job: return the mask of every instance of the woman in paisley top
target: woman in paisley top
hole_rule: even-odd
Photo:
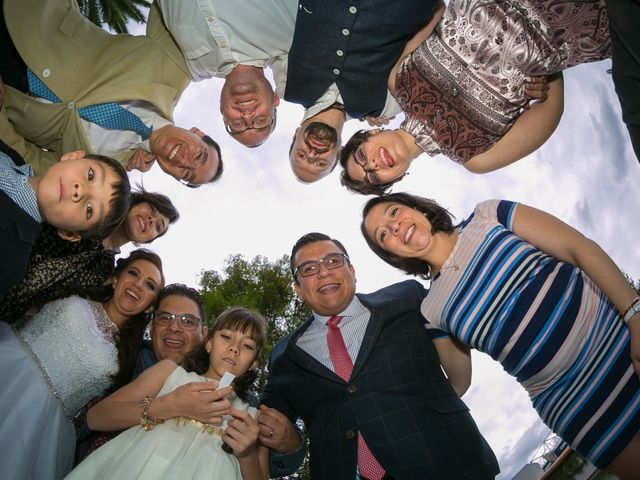
[[[431,278],[431,286],[421,306],[442,363],[456,391],[463,393],[469,385],[471,377],[469,346],[489,354],[526,389],[536,410],[545,423],[574,449],[600,468],[607,468],[624,479],[638,478],[640,461],[640,299],[618,268],[599,246],[556,218],[528,206],[494,200],[479,204],[468,219],[455,228],[448,212],[434,202],[420,197],[400,193],[373,198],[364,206],[362,231],[371,249],[386,262],[406,272]]]
[[[120,386],[129,381],[147,322],[147,314],[164,282],[160,257],[146,250],[136,250],[126,259],[119,260],[110,286],[99,301],[92,301],[74,296],[46,304],[40,312],[31,318],[15,333],[7,323],[0,322],[0,472],[2,479],[60,479],[72,469],[75,446],[75,429],[72,420],[91,398],[102,395],[107,387],[114,383]]]
[[[554,2],[549,0],[500,1],[490,0],[451,0],[447,7],[441,6],[430,23],[411,40],[389,78],[388,87],[405,112],[405,120],[397,131],[370,130],[357,132],[341,151],[342,181],[345,186],[361,193],[382,193],[403,177],[413,160],[424,152],[432,156],[441,153],[475,173],[489,172],[509,165],[539,148],[555,130],[563,110],[563,87],[560,71],[577,64],[601,60],[611,56],[608,22],[604,0]],[[550,76],[548,100],[528,106],[527,85],[532,91],[535,86],[527,82],[528,77]]]
[[[15,324],[31,307],[38,307],[47,302],[75,294],[82,295],[103,286],[113,274],[116,255],[121,247],[131,242],[138,244],[147,244],[166,233],[170,225],[178,220],[179,214],[169,198],[162,194],[148,192],[139,186],[139,191],[131,193],[131,206],[126,220],[108,237],[102,241],[92,240],[80,240],[76,242],[70,242],[61,238],[55,228],[45,224],[42,232],[35,243],[26,273],[22,280],[0,298],[0,320]]]

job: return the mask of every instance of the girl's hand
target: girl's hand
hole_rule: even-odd
[[[233,454],[239,459],[247,456],[253,453],[257,453],[257,442],[259,431],[259,426],[256,420],[252,418],[250,414],[246,411],[236,409],[232,407],[228,413],[235,418],[228,422],[228,427],[222,437],[223,441],[233,449]]]

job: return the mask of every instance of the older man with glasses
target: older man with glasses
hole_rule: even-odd
[[[286,60],[293,37],[298,4],[298,0],[245,0],[241,3],[218,0],[203,0],[188,2],[181,0],[158,0],[164,21],[183,54],[193,80],[198,81],[214,77],[224,78],[225,82],[221,92],[220,108],[226,130],[235,140],[248,147],[257,147],[266,141],[274,129],[276,122],[276,110],[280,100],[277,92],[284,92],[286,77]],[[265,68],[271,68],[276,86],[274,90],[265,76]]]

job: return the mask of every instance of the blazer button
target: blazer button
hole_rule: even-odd
[[[347,430],[345,434],[345,437],[350,440],[354,438],[356,434],[355,433],[353,430]]]
[[[73,101],[67,103],[67,108],[71,110],[75,107],[75,105]]]
[[[46,68],[42,71],[42,75],[44,78],[48,78],[49,77],[51,72],[50,71],[48,68]]]
[[[347,387],[347,391],[350,393],[354,393],[358,390],[357,389],[356,385],[353,384],[349,384]]]

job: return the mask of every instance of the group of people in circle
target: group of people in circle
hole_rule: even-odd
[[[640,297],[608,255],[595,243],[560,220],[535,208],[502,199],[482,202],[459,224],[434,200],[406,193],[388,193],[420,155],[444,155],[476,174],[501,169],[539,149],[556,129],[563,111],[563,69],[613,57],[613,77],[634,150],[638,155],[637,96],[640,44],[633,26],[640,13],[636,0],[485,2],[479,0],[413,1],[390,6],[378,1],[251,0],[242,5],[219,1],[158,0],[152,4],[145,36],[112,35],[86,21],[74,0],[2,0],[0,26],[4,46],[0,62],[0,193],[4,273],[0,277],[0,407],[5,413],[0,441],[1,478],[225,478],[260,479],[290,474],[301,465],[308,444],[312,479],[494,478],[500,468],[461,398],[471,385],[471,347],[488,354],[525,388],[539,417],[581,456],[624,479],[636,479],[640,468]],[[115,260],[124,245],[150,243],[167,232],[180,216],[168,196],[130,185],[126,170],[148,171],[154,164],[190,188],[214,182],[223,174],[222,147],[199,128],[180,129],[172,123],[173,108],[188,83],[213,77],[225,78],[220,103],[226,133],[247,147],[260,147],[274,131],[280,99],[302,104],[306,110],[288,151],[293,174],[304,184],[323,179],[340,163],[342,184],[354,193],[375,194],[363,207],[361,230],[368,247],[387,264],[430,282],[428,290],[412,279],[367,295],[355,294],[356,270],[343,243],[317,231],[302,236],[290,251],[293,288],[314,315],[272,348],[266,387],[259,397],[252,389],[263,358],[268,321],[258,312],[232,306],[210,323],[198,291],[181,284],[166,284],[160,257],[143,247]],[[342,146],[342,128],[349,119],[366,120],[374,129],[359,131]],[[397,130],[379,129],[400,112],[405,119]],[[86,411],[86,424],[73,428],[81,411]],[[265,68],[272,69],[275,89],[265,77]]]

